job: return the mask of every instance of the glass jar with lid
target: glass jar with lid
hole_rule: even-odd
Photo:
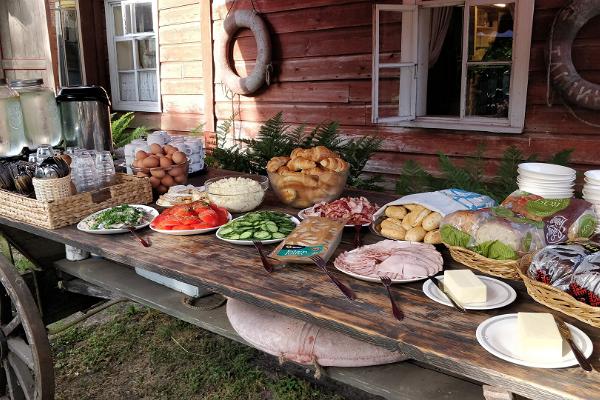
[[[51,88],[43,86],[43,79],[32,79],[28,80],[19,80],[11,81],[10,86],[19,93],[20,102],[23,114],[25,133],[30,148],[35,149],[42,144],[49,144],[54,147],[61,142],[62,138],[61,119],[54,92]]]
[[[8,86],[5,79],[0,79],[0,156],[5,157],[13,156],[19,154],[27,144],[27,140],[24,131],[23,115],[19,99],[19,94]]]

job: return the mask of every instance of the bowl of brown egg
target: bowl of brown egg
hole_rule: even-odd
[[[177,185],[183,185],[187,184],[188,178],[188,171],[189,161],[185,153],[181,152],[177,147],[168,144],[164,146],[157,144],[152,144],[149,152],[138,150],[135,155],[135,159],[131,167],[134,174],[139,177],[148,177],[154,191],[159,194],[163,194],[167,192],[170,187]]]

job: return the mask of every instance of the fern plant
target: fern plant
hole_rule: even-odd
[[[143,126],[137,127],[134,130],[129,128],[135,117],[134,112],[128,112],[115,119],[116,113],[111,114],[111,127],[113,143],[113,148],[121,148],[132,141],[141,137],[148,133],[149,129]]]

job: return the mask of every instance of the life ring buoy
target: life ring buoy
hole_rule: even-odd
[[[271,43],[268,29],[266,25],[259,15],[255,11],[247,10],[237,10],[231,12],[224,21],[223,26],[223,35],[221,38],[219,48],[219,55],[216,61],[221,72],[221,78],[224,84],[235,93],[245,95],[252,94],[262,87],[265,82],[269,83],[270,77],[269,77],[271,66]],[[230,50],[235,33],[242,28],[247,28],[251,30],[256,40],[257,54],[255,66],[251,73],[246,77],[242,78],[235,73],[232,67],[233,62],[230,58]]]
[[[560,91],[565,100],[582,107],[595,110],[600,110],[600,85],[588,81],[582,78],[574,67],[572,59],[572,48],[574,39],[581,28],[592,18],[600,14],[600,0],[574,0],[570,5],[562,9],[557,15],[553,25],[553,33],[550,38],[549,59],[549,67],[550,77],[554,86]]]

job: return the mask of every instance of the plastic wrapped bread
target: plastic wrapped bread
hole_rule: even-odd
[[[314,255],[318,255],[326,261],[332,256],[340,242],[344,226],[344,221],[336,221],[321,217],[307,217],[287,236],[285,240],[276,247],[270,255],[274,259],[287,263],[294,263],[309,264],[313,263],[310,257]]]

